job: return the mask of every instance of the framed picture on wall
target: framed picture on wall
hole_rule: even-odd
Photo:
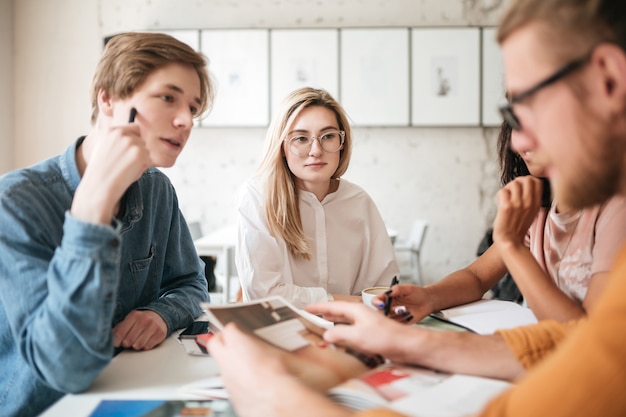
[[[411,125],[416,126],[476,126],[480,124],[480,30],[476,28],[411,28],[411,59],[412,79],[411,98]]]
[[[409,28],[356,28],[354,29],[341,29],[340,34],[341,49],[340,60],[340,100],[353,124],[361,126],[408,126],[409,122]]]
[[[265,29],[227,29],[223,30],[202,30],[200,39],[201,45],[201,51],[209,58],[209,70],[214,78],[217,95],[211,113],[201,121],[201,126],[267,126],[269,117],[269,31]]]
[[[482,28],[482,126],[499,126],[502,122],[502,118],[498,110],[498,104],[504,100],[505,95],[504,72],[500,49],[495,39],[495,28]]]
[[[294,29],[273,29],[270,33],[271,67],[270,82],[271,111],[273,115],[279,104],[289,93],[298,88],[305,86],[325,89],[338,100],[338,93],[338,29],[312,29],[308,30]]]

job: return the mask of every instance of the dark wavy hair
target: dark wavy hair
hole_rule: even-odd
[[[503,120],[498,137],[497,149],[500,166],[500,177],[501,185],[504,186],[515,178],[520,176],[531,175],[522,157],[511,149],[511,138],[512,130],[509,124]]]
[[[521,156],[511,148],[511,141],[512,129],[506,121],[502,121],[501,127],[498,138],[497,150],[499,158],[501,172],[500,175],[501,186],[505,185],[517,177],[522,176],[531,175],[525,162]],[[542,200],[541,207],[550,207],[552,200],[550,183],[547,178],[540,177],[543,183]]]

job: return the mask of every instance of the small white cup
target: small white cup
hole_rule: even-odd
[[[370,287],[362,290],[362,300],[365,305],[373,309],[378,309],[372,304],[372,300],[376,295],[381,294],[389,290],[389,287]]]

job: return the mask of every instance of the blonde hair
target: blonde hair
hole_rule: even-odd
[[[258,170],[265,184],[266,217],[270,231],[273,236],[283,238],[292,256],[310,260],[311,247],[303,231],[299,203],[299,193],[296,184],[296,178],[289,168],[285,157],[283,144],[287,133],[297,117],[303,109],[314,106],[321,106],[331,110],[335,113],[339,129],[345,131],[345,140],[340,155],[339,164],[331,178],[338,178],[346,172],[350,159],[352,147],[351,129],[345,112],[341,105],[325,90],[306,87],[294,91],[283,100],[267,131],[264,155]]]
[[[202,54],[195,51],[189,46],[169,35],[161,33],[135,33],[131,32],[114,36],[108,41],[98,64],[92,81],[91,94],[92,109],[91,122],[94,123],[98,115],[98,107],[97,98],[100,90],[105,91],[109,96],[123,99],[131,96],[137,87],[141,85],[148,76],[156,70],[173,63],[177,63],[193,68],[199,76],[201,89],[199,106],[197,115],[201,115],[211,107],[214,99],[214,89],[207,69],[208,61]]]
[[[539,23],[539,34],[547,45],[552,45],[552,51],[556,64],[561,64],[566,61],[580,56],[591,51],[594,46],[603,42],[615,43],[626,51],[626,3],[622,0],[518,0],[512,2],[501,18],[497,33],[497,40],[501,44],[515,31],[530,23]]]

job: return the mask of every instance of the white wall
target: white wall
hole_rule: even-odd
[[[89,84],[101,48],[103,36],[130,30],[235,27],[284,27],[288,28],[382,26],[479,26],[494,25],[506,1],[490,0],[461,1],[455,0],[288,0],[260,1],[238,0],[225,1],[111,0],[20,0],[15,2],[15,90],[15,126],[16,166],[24,166],[58,153],[87,129],[90,111]],[[408,128],[355,128],[355,147],[351,165],[345,177],[365,187],[377,203],[387,224],[398,231],[400,238],[406,237],[411,221],[418,216],[430,221],[423,257],[426,279],[434,280],[474,259],[477,245],[495,212],[494,195],[498,185],[494,129],[470,128]],[[264,133],[261,128],[198,128],[176,166],[166,171],[177,189],[182,209],[188,220],[200,220],[205,232],[234,221],[234,192],[253,171],[259,160]]]
[[[0,137],[0,173],[1,174],[13,169],[15,157],[14,137],[13,122],[14,124],[13,100],[13,2],[10,0],[0,0],[0,126],[2,126],[2,133]]]

